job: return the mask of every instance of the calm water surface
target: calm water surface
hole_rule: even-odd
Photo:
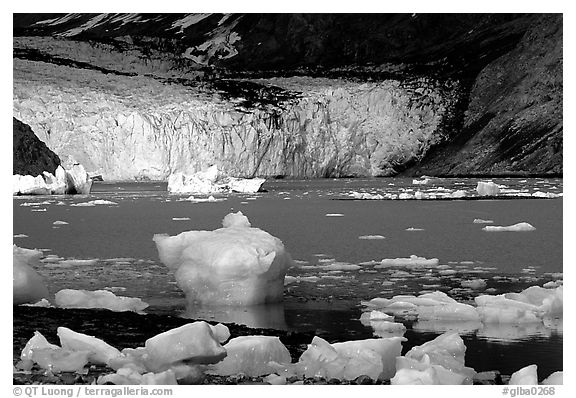
[[[422,191],[432,193],[447,189],[473,192],[478,179],[439,179],[425,185],[413,184],[412,179],[343,179],[338,180],[272,180],[265,183],[266,192],[255,194],[214,195],[216,202],[198,203],[186,200],[190,195],[168,195],[165,183],[95,183],[92,195],[63,197],[14,197],[14,243],[21,247],[43,249],[49,258],[37,271],[44,276],[52,294],[63,288],[82,289],[110,289],[120,295],[139,297],[150,304],[148,313],[175,314],[193,318],[243,323],[253,326],[312,331],[332,342],[373,337],[375,331],[358,320],[362,311],[361,300],[440,290],[461,302],[470,303],[476,295],[486,293],[461,288],[462,280],[483,278],[491,295],[518,290],[562,278],[562,198],[548,199],[507,198],[487,200],[352,200],[351,192],[378,194]],[[221,227],[221,220],[229,212],[239,210],[246,214],[253,225],[281,239],[301,268],[292,268],[287,275],[300,278],[287,285],[284,304],[239,310],[189,308],[173,277],[159,261],[152,237],[155,233],[177,234],[189,230],[211,230]],[[421,344],[450,329],[457,329],[467,344],[466,364],[479,371],[496,369],[507,375],[531,363],[538,363],[540,379],[562,368],[562,325],[490,326],[404,321],[407,327],[405,349]],[[398,269],[373,269],[373,263],[386,258],[408,257],[412,254],[435,259],[457,271],[454,275],[442,276],[434,269],[415,270],[398,274]],[[562,193],[562,179],[494,179],[507,195],[528,195],[537,191]],[[531,232],[490,233],[482,230],[483,224],[473,224],[474,219],[492,220],[494,225],[508,225],[527,221],[537,229]],[[314,266],[319,264],[360,264],[362,269],[354,271],[324,271]],[[60,262],[69,259],[94,259],[91,265],[68,265]],[[98,199],[115,203],[88,207],[73,205]],[[385,239],[359,239],[369,235],[380,235]],[[54,225],[55,220],[69,223]]]

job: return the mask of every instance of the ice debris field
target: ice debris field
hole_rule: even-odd
[[[280,239],[257,227],[242,212],[234,211],[225,216],[219,229],[150,235],[148,244],[156,250],[160,261],[129,257],[106,258],[61,256],[49,249],[34,250],[21,248],[30,237],[29,230],[14,231],[19,246],[14,245],[14,304],[67,309],[80,308],[170,314],[179,306],[191,308],[193,318],[195,306],[246,306],[284,302],[288,309],[315,304],[345,303],[359,310],[350,327],[369,329],[375,338],[356,340],[331,339],[332,344],[317,334],[300,357],[293,357],[276,336],[230,336],[225,325],[195,322],[148,339],[142,348],[113,348],[103,341],[62,327],[57,329],[60,345],[51,344],[37,332],[25,347],[13,371],[24,372],[39,368],[49,372],[85,372],[90,363],[105,367],[108,373],[98,377],[98,383],[131,384],[197,383],[208,375],[252,375],[269,384],[301,384],[306,377],[346,380],[362,377],[397,384],[472,384],[493,383],[498,372],[477,371],[464,365],[466,348],[461,336],[473,335],[495,341],[513,341],[536,335],[546,337],[562,332],[563,304],[563,273],[541,271],[538,266],[525,265],[519,273],[509,274],[479,260],[417,254],[360,261],[340,260],[336,255],[316,252],[312,258],[293,258]],[[67,213],[68,208],[86,212],[117,208],[144,198],[161,203],[187,203],[193,206],[222,206],[237,195],[242,207],[270,196],[283,200],[317,198],[333,200],[442,199],[486,198],[490,200],[508,198],[561,199],[561,181],[537,180],[524,189],[503,178],[497,182],[424,178],[407,183],[401,180],[363,191],[358,180],[334,189],[308,187],[303,181],[301,189],[291,190],[278,181],[269,194],[214,193],[153,194],[119,187],[115,194],[68,197],[15,197],[15,206],[31,211],[59,210],[58,216],[47,223],[57,235],[77,228],[78,219]],[[543,225],[530,217],[515,224],[501,221],[497,214],[470,216],[467,224],[488,236],[517,236],[520,240],[538,232]],[[536,364],[520,368],[502,381],[511,384],[562,384],[562,373],[538,374]],[[358,245],[381,245],[396,238],[388,229],[368,229],[353,236]],[[441,335],[421,345],[410,344],[405,334],[409,330],[431,332]],[[329,222],[348,222],[351,214],[326,210],[317,215]],[[197,218],[181,213],[166,220],[187,228],[196,224]],[[406,233],[426,237],[430,230],[416,223],[402,227]],[[199,344],[187,344],[192,335]],[[409,350],[402,355],[402,346],[408,344]]]

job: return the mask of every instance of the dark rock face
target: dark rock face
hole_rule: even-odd
[[[382,137],[377,140],[386,156],[386,164],[333,173],[320,168],[305,172],[259,169],[261,164],[278,162],[263,155],[255,173],[305,177],[353,175],[419,175],[562,174],[562,91],[563,87],[562,66],[563,19],[561,14],[14,14],[14,57],[20,65],[47,64],[95,71],[118,76],[145,76],[166,84],[194,87],[242,102],[243,111],[258,123],[264,112],[253,104],[269,105],[277,94],[265,96],[281,77],[296,76],[326,79],[325,87],[337,86],[336,79],[352,81],[356,83],[395,81],[404,86],[423,78],[459,88],[446,93],[441,100],[450,106],[441,106],[435,112],[443,115],[443,121],[420,145],[422,149],[415,152],[410,125],[386,127],[382,131],[398,131],[400,141],[410,144],[403,148]],[[290,96],[276,102],[311,97],[305,88],[290,86]],[[40,121],[24,119],[55,149],[57,144],[48,139]],[[337,147],[338,159],[358,158],[358,153]],[[249,150],[228,151],[232,164],[241,164],[235,155]],[[417,88],[406,103],[413,104],[422,96]],[[329,121],[321,120],[318,131],[330,131]],[[358,133],[359,142],[370,141],[366,133]],[[368,118],[382,111],[382,107],[368,111]],[[143,119],[150,117],[148,109],[140,109]],[[304,151],[303,158],[316,158],[314,153]],[[152,117],[161,120],[173,120],[163,114]],[[403,113],[400,102],[392,114]],[[254,146],[249,139],[242,148]],[[228,128],[217,125],[213,132]],[[359,156],[373,159],[372,153]],[[383,157],[375,148],[375,157]],[[333,162],[327,156],[324,163]],[[284,158],[292,154],[284,151]]]
[[[465,112],[461,132],[453,136],[443,145],[435,148],[411,173],[457,175],[472,174],[562,174],[563,127],[562,20],[561,15],[548,15],[533,19],[530,29],[525,33],[520,42],[513,50],[490,63],[479,73],[470,91],[469,105]]]
[[[27,124],[23,123],[15,118],[13,118],[13,174],[38,176],[44,171],[54,174],[56,169],[60,164],[60,158],[53,152],[38,138]]]

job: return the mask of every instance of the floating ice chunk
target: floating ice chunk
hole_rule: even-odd
[[[84,367],[89,361],[90,352],[86,351],[70,351],[59,347],[55,349],[51,348],[33,350],[33,361],[38,364],[42,368],[48,370],[54,373],[67,372],[81,372]]]
[[[350,194],[351,197],[355,199],[364,200],[380,200],[385,199],[385,196],[379,194],[363,193],[352,191]]]
[[[36,307],[47,308],[51,307],[51,305],[49,301],[46,299],[44,298],[33,304],[21,304],[25,306]]]
[[[391,380],[391,384],[395,385],[402,384],[440,384],[444,385],[459,384],[471,384],[476,373],[473,369],[464,366],[466,346],[458,334],[454,332],[447,332],[420,346],[413,347],[404,357],[398,357],[396,363],[396,375]]]
[[[68,225],[69,223],[64,221],[56,220],[58,221],[54,221],[53,224],[54,225]]]
[[[537,229],[530,224],[525,222],[521,222],[510,226],[486,226],[481,229],[488,232],[514,232],[533,231]]]
[[[499,185],[496,184],[490,181],[491,182],[485,182],[479,181],[476,188],[477,192],[480,196],[495,196],[499,194],[500,190]]]
[[[537,191],[532,194],[533,197],[544,198],[555,198],[560,197],[563,195],[550,192],[545,192]]]
[[[119,312],[126,311],[142,312],[149,305],[138,298],[118,296],[111,292],[106,290],[100,290],[92,291],[82,290],[64,289],[57,292],[55,296],[56,305],[63,308],[101,308]]]
[[[473,222],[475,224],[490,224],[494,222],[493,220],[474,219]]]
[[[285,346],[281,343],[278,337],[266,336],[242,336],[231,339],[224,347],[227,354],[223,360],[214,365],[213,369],[214,373],[223,376],[232,375],[242,373],[248,376],[260,376],[267,375],[274,372],[275,368],[268,365],[270,361],[282,364],[287,364],[291,363],[291,357],[289,352]]]
[[[90,362],[96,364],[108,364],[110,360],[120,355],[120,351],[101,340],[95,337],[79,333],[65,327],[58,327],[57,332],[62,348],[72,351],[86,351],[90,352],[89,359]]]
[[[27,238],[28,236],[29,235],[21,234],[16,234],[12,236],[14,237],[12,238]]]
[[[386,239],[384,236],[380,235],[361,235],[363,236],[359,236],[358,239],[365,240],[379,240]]]
[[[72,204],[69,206],[80,207],[92,207],[98,205],[117,205],[117,203],[115,202],[104,200],[91,200],[93,201],[83,202]]]
[[[33,354],[35,350],[44,349],[56,349],[61,348],[56,345],[49,343],[45,337],[39,332],[35,331],[33,336],[26,344],[21,353],[21,358],[23,361],[28,360],[33,360]]]
[[[401,342],[407,340],[401,337],[394,337],[353,341],[331,344],[320,338],[315,336],[308,348],[301,356],[298,362],[292,366],[297,374],[312,377],[336,378],[342,380],[352,380],[361,375],[366,375],[374,379],[388,379],[394,375],[394,361],[396,356],[400,355],[401,349]]]
[[[412,255],[408,258],[383,259],[380,264],[375,265],[374,268],[400,267],[408,266],[409,267],[434,267],[439,264],[439,260],[436,258],[431,259],[427,259],[423,257],[419,257],[415,255]]]
[[[563,385],[563,371],[556,371],[549,376],[544,380],[543,380],[541,384],[544,385]]]
[[[450,194],[450,197],[456,199],[466,197],[467,195],[466,191],[462,190],[456,190]]]
[[[461,281],[461,286],[466,288],[470,288],[476,290],[481,290],[486,288],[487,284],[485,280],[483,279],[471,279],[473,280],[469,280]]]
[[[175,217],[171,219],[174,221],[188,221],[192,220],[188,217]]]
[[[146,352],[145,359],[146,368],[154,372],[165,370],[175,363],[183,361],[189,364],[213,364],[222,360],[226,355],[226,350],[221,346],[212,329],[208,323],[202,321],[198,321],[164,332],[146,340],[145,345]]]
[[[269,384],[274,385],[285,385],[287,384],[287,380],[285,376],[275,374],[271,374],[263,378],[263,381]]]
[[[354,264],[347,263],[343,262],[335,262],[324,265],[317,266],[317,268],[319,268],[324,271],[355,271],[361,269],[361,266]]]
[[[197,198],[193,196],[183,199],[178,199],[178,201],[187,201],[195,203],[211,203],[224,201],[227,199],[225,198],[219,198],[217,199],[213,196],[211,195],[206,198]]]
[[[425,185],[430,183],[431,181],[431,179],[430,178],[422,177],[422,179],[420,180],[414,179],[412,180],[412,184],[417,185]]]
[[[206,194],[222,192],[257,193],[266,179],[261,178],[245,179],[231,177],[222,175],[218,170],[216,164],[205,170],[189,175],[180,172],[172,174],[168,177],[168,191],[172,193],[191,193]]]
[[[509,385],[538,385],[537,365],[533,364],[525,367],[519,370],[512,374],[511,379],[510,377]]]
[[[344,215],[345,214],[337,213],[329,213],[324,215],[327,217],[343,217]]]
[[[407,231],[414,231],[412,232],[420,231],[424,231],[424,229],[422,228],[418,228],[411,227],[404,229]]]
[[[545,318],[561,318],[563,315],[563,287],[561,286],[555,289],[547,289],[536,286],[532,286],[519,293],[510,293],[494,296],[486,295],[482,295],[475,298],[476,305],[484,323],[522,323],[539,322]]]
[[[388,320],[390,321],[394,319],[394,317],[383,312],[375,310],[371,310],[373,311],[362,313],[360,320],[364,319],[369,321]]]
[[[142,375],[137,371],[131,368],[119,368],[116,373],[99,376],[96,383],[100,385],[111,383],[115,385],[176,385],[177,383],[176,377],[174,371],[171,369],[158,373],[149,372]]]
[[[260,229],[251,227],[249,222],[242,212],[228,214],[223,221],[224,228],[213,231],[188,231],[172,237],[165,235],[153,235],[159,252],[160,260],[174,272],[178,285],[185,293],[189,302],[197,302],[209,305],[249,305],[282,301],[285,273],[294,263],[280,240]]]
[[[66,170],[67,187],[66,189],[67,193],[89,194],[92,186],[93,181],[89,176],[82,165],[77,163],[75,163]],[[58,173],[57,176],[58,179]]]
[[[59,261],[60,265],[65,267],[78,266],[88,266],[97,264],[98,260],[96,259],[66,259],[68,260]]]
[[[39,265],[39,261],[42,256],[42,252],[38,250],[25,249],[13,245],[13,304],[16,305],[28,303],[35,303],[44,298],[49,298],[49,294],[41,276],[31,267]]]
[[[57,346],[48,342],[42,334],[36,331],[31,339],[27,343],[21,353],[22,367],[30,367],[31,364],[36,363],[42,368],[55,373],[64,372],[80,372],[87,363],[90,353],[89,351],[71,351]]]

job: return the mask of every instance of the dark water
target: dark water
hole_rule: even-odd
[[[468,303],[480,293],[459,286],[463,280],[483,278],[491,294],[520,290],[560,278],[562,271],[562,199],[511,199],[442,201],[438,200],[351,200],[350,192],[389,193],[422,191],[435,192],[438,187],[473,192],[477,180],[455,179],[437,180],[427,185],[413,185],[411,179],[353,179],[301,181],[281,180],[265,182],[267,192],[250,195],[214,195],[218,202],[197,203],[182,200],[190,195],[168,195],[163,183],[95,184],[91,196],[14,198],[14,243],[21,247],[47,249],[44,254],[62,257],[44,263],[38,271],[48,280],[51,293],[66,288],[94,290],[108,288],[120,295],[140,297],[151,305],[147,312],[244,323],[252,326],[315,332],[331,342],[373,337],[373,330],[359,322],[362,300],[399,294],[418,294],[424,291],[442,290],[459,301]],[[156,233],[177,234],[186,230],[215,229],[220,227],[222,218],[231,210],[244,212],[252,224],[280,238],[301,268],[291,269],[287,274],[301,279],[286,286],[285,301],[282,305],[238,310],[186,308],[185,298],[158,259],[152,236]],[[421,344],[448,329],[457,329],[467,344],[467,364],[479,371],[497,369],[507,375],[532,362],[538,364],[540,378],[562,368],[562,326],[487,326],[437,323],[408,323],[406,348]],[[399,275],[393,270],[375,270],[370,262],[386,259],[413,255],[437,259],[457,272],[449,277],[428,268]],[[495,179],[509,195],[527,195],[536,191],[562,193],[562,180],[544,179]],[[496,233],[482,231],[483,224],[473,224],[474,219],[494,220],[492,225],[508,225],[526,221],[536,227],[536,231]],[[342,264],[362,264],[361,270],[325,272],[313,266],[320,264]],[[81,207],[71,205],[97,199],[112,201],[116,204]],[[63,259],[95,259],[91,265],[65,265]],[[381,235],[386,239],[358,239],[368,235]],[[69,224],[53,225],[58,220]]]

